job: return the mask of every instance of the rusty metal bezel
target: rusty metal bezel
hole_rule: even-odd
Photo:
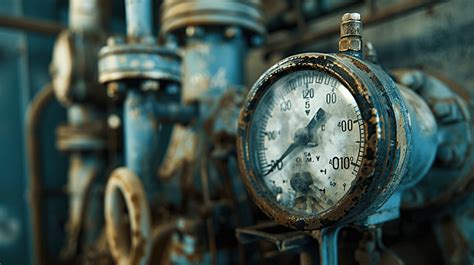
[[[351,221],[362,213],[366,213],[382,204],[395,189],[395,185],[399,180],[392,178],[391,171],[398,162],[388,157],[395,156],[396,147],[391,147],[389,140],[382,140],[383,136],[395,137],[395,116],[384,114],[385,110],[394,114],[392,106],[384,107],[380,104],[394,101],[391,96],[380,93],[383,89],[383,85],[375,72],[371,72],[370,68],[363,66],[360,61],[355,62],[347,56],[312,53],[307,53],[289,57],[276,64],[263,74],[254,85],[251,90],[239,118],[237,144],[237,151],[239,159],[239,165],[245,185],[259,207],[270,217],[280,224],[300,230],[311,230]],[[275,81],[285,75],[298,70],[317,70],[326,72],[338,79],[350,92],[354,97],[360,109],[365,128],[365,143],[363,160],[353,185],[348,193],[330,210],[314,216],[298,216],[287,211],[270,199],[270,192],[259,178],[253,168],[252,156],[249,151],[250,139],[250,128],[252,124],[252,117],[257,107],[259,101]],[[351,64],[355,69],[348,68],[347,63]],[[377,86],[369,89],[368,85]],[[377,172],[377,178],[372,177]],[[343,58],[350,59],[343,62]],[[355,71],[362,71],[356,75]],[[384,110],[379,112],[374,110]]]

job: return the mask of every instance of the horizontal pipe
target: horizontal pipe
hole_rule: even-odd
[[[199,109],[197,105],[183,105],[179,103],[157,103],[154,107],[155,112],[158,120],[163,123],[177,123],[186,125],[190,123],[198,117]]]
[[[44,34],[55,35],[67,28],[63,25],[55,22],[35,19],[23,17],[16,17],[12,16],[0,15],[0,28],[6,28],[16,30],[32,32],[40,33]]]
[[[312,32],[305,32],[305,34],[299,34],[296,37],[293,35],[283,41],[280,39],[276,39],[273,41],[268,41],[265,47],[265,55],[267,56],[274,53],[291,50],[320,40],[336,36],[339,34],[340,28],[339,24],[324,30]],[[443,0],[409,0],[397,5],[392,6],[381,11],[375,12],[374,14],[363,17],[363,25],[365,27],[381,23],[412,12],[444,2]]]

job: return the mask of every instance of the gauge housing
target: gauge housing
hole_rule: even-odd
[[[357,58],[342,54],[334,54],[306,53],[289,57],[276,64],[263,74],[253,86],[246,100],[239,119],[237,145],[240,170],[245,184],[251,195],[263,212],[280,224],[300,230],[311,230],[359,220],[374,213],[396,190],[407,168],[407,164],[410,154],[409,147],[411,140],[411,126],[408,111],[396,85],[388,74],[378,66],[363,61]],[[256,169],[256,162],[252,151],[250,129],[253,125],[253,117],[261,99],[277,80],[289,74],[300,70],[315,70],[327,73],[341,82],[350,92],[359,106],[365,132],[364,136],[365,144],[363,150],[363,156],[360,168],[347,194],[342,197],[335,205],[327,210],[317,214],[300,214],[285,208],[276,201]]]

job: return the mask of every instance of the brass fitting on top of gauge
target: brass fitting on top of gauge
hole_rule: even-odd
[[[363,45],[362,40],[362,26],[361,15],[358,13],[345,13],[342,17],[340,29],[339,52],[350,53],[358,57],[361,57],[362,49]]]

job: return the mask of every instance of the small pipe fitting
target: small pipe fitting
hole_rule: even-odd
[[[361,15],[358,13],[347,13],[342,16],[340,30],[339,51],[344,53],[348,52],[358,57],[361,57],[362,49],[363,46],[362,41],[362,28]]]

